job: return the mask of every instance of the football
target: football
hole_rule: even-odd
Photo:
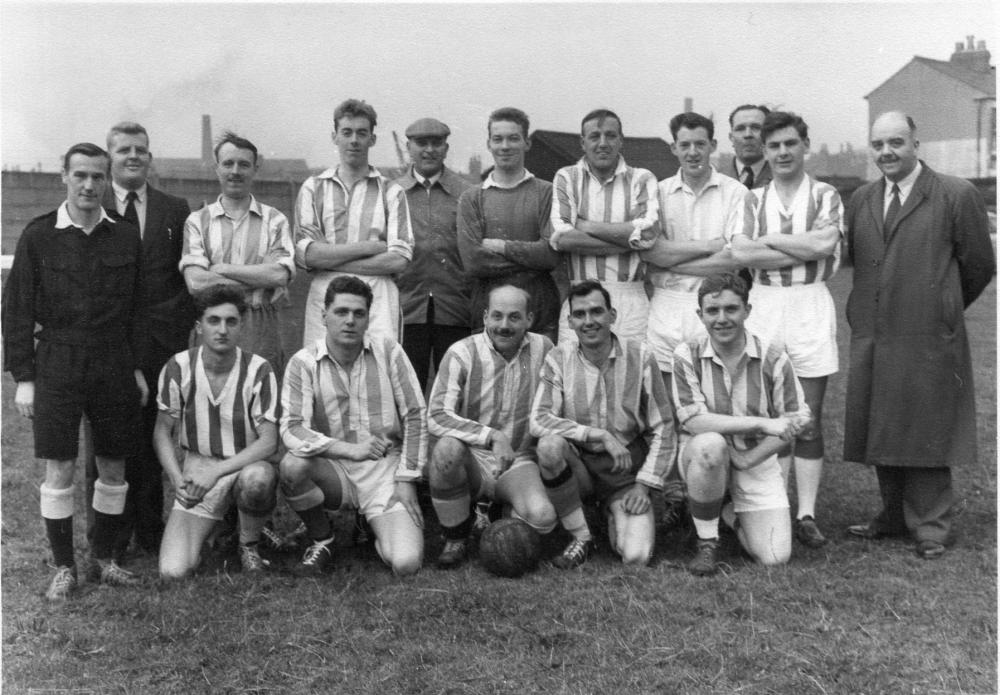
[[[538,533],[522,520],[510,518],[505,518],[494,522],[484,531],[480,539],[479,556],[485,568],[493,574],[504,577],[518,577],[536,568],[541,557],[541,539]]]

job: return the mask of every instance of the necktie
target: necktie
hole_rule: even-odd
[[[754,176],[753,171],[751,166],[745,166],[743,170],[742,183],[749,189],[753,188],[754,180]]]
[[[898,184],[894,184],[892,190],[892,197],[884,219],[883,231],[887,234],[891,228],[900,210],[901,205],[900,200],[900,191]]]
[[[423,185],[425,189],[429,194],[433,186],[433,182],[427,179],[423,180]]]
[[[128,222],[134,225],[138,229],[140,226],[135,203],[138,197],[136,191],[128,191],[126,198],[126,206],[123,217]]]

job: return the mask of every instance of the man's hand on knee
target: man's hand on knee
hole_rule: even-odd
[[[387,502],[386,508],[390,508],[398,501],[408,513],[418,527],[423,528],[423,517],[419,505],[415,483],[407,481],[396,481],[394,491]]]
[[[506,434],[499,430],[492,430],[490,438],[491,450],[498,464],[497,470],[495,474],[497,478],[511,467],[515,459],[515,454],[510,441]]]
[[[636,482],[625,494],[622,498],[622,505],[625,512],[631,515],[641,515],[646,513],[651,507],[648,489],[643,483]]]

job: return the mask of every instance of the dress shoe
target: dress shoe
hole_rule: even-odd
[[[923,559],[928,560],[937,559],[941,557],[945,554],[946,549],[944,545],[938,542],[929,540],[922,540],[917,543],[916,550],[917,555]]]
[[[905,535],[905,533],[884,531],[871,522],[865,524],[851,525],[847,527],[848,534],[852,536],[868,540],[876,540],[893,537],[897,537]]]

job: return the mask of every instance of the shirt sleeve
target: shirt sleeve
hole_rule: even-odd
[[[725,212],[723,234],[723,238],[728,242],[738,235],[743,235],[749,238],[753,238],[754,232],[755,209],[754,205],[756,200],[755,196],[748,190],[741,186],[741,190],[734,193],[729,200]]]
[[[311,243],[315,241],[326,241],[322,225],[322,212],[317,196],[318,179],[310,176],[302,185],[297,196],[294,211],[293,236],[295,262],[302,268],[308,268],[305,258],[306,251]]]
[[[661,489],[676,458],[676,439],[674,434],[672,409],[667,391],[657,364],[652,355],[645,349],[640,352],[644,357],[642,392],[640,403],[640,412],[645,416],[646,424],[645,438],[650,446],[643,465],[638,472],[636,478],[638,482],[655,489]]]
[[[314,361],[311,366],[298,352],[289,361],[285,369],[281,394],[282,411],[280,421],[280,433],[283,442],[291,454],[304,458],[318,455],[336,440],[310,428],[306,423],[312,423],[315,406],[313,380],[317,366]]]
[[[537,200],[537,225],[538,237],[537,241],[506,241],[505,246],[505,253],[509,260],[523,267],[535,270],[550,270],[556,267],[559,259],[559,254],[550,244],[552,232],[551,220],[552,192],[552,186],[546,183],[544,186],[540,185]]]
[[[255,375],[250,415],[253,422],[258,426],[266,422],[277,423],[276,411],[278,396],[276,379],[271,366],[267,361],[263,361]]]
[[[182,372],[175,356],[170,359],[161,370],[158,381],[157,406],[159,410],[165,412],[173,419],[180,420],[182,416],[183,408]]]
[[[578,217],[578,206],[576,201],[568,168],[563,168],[556,173],[553,183],[553,203],[551,207],[550,214],[552,233],[549,241],[553,249],[557,251],[558,237],[567,232],[575,229],[575,224]]]
[[[189,214],[184,226],[184,241],[182,255],[179,265],[179,269],[182,273],[186,267],[195,266],[208,270],[212,266],[207,254],[204,235],[207,230],[203,228],[211,224],[211,219],[206,207]]]
[[[562,353],[561,346],[556,346],[547,354],[542,370],[541,378],[532,406],[530,418],[530,431],[533,436],[540,438],[547,435],[558,435],[575,442],[582,443],[586,442],[591,429],[562,417],[564,394],[562,367],[560,360]],[[569,345],[575,346],[574,342]]]
[[[402,422],[403,429],[402,450],[395,477],[396,481],[415,481],[422,478],[426,465],[428,439],[426,423],[426,407],[419,382],[415,372],[400,344],[393,342],[389,354],[389,372],[396,402],[396,407]]]
[[[289,282],[294,276],[296,268],[295,259],[295,252],[290,225],[284,214],[275,209],[272,213],[272,217],[267,223],[268,235],[268,249],[264,262],[276,262],[287,270]]]
[[[38,270],[31,242],[31,225],[29,225],[18,240],[11,269],[4,284],[0,325],[2,323],[4,367],[13,377],[16,382],[29,382],[35,380],[35,358],[34,333],[37,314],[35,285],[39,281]]]
[[[467,395],[466,388],[469,371],[468,363],[472,358],[463,346],[457,344],[450,347],[443,358],[431,392],[428,415],[428,425],[429,433],[439,438],[452,437],[475,447],[486,447],[492,432],[491,428],[479,422],[463,417],[459,413],[466,405]]]
[[[647,170],[640,170],[640,174],[636,178],[631,195],[634,200],[632,220],[640,220],[638,227],[629,237],[629,246],[634,250],[643,250],[651,248],[654,244],[659,233],[659,202],[657,186],[657,182],[654,175]]]
[[[386,235],[387,251],[398,254],[411,261],[413,256],[414,240],[408,206],[408,201],[403,188],[397,184],[387,184],[385,191],[385,199],[387,212],[386,229]]]
[[[805,400],[804,393],[797,377],[790,359],[783,350],[774,362],[772,388],[772,403],[775,409],[775,416],[788,418],[800,425],[807,423],[811,416],[810,409]]]
[[[683,425],[689,420],[699,414],[705,414],[709,412],[706,400],[701,390],[700,380],[696,371],[693,356],[688,343],[681,343],[674,349],[673,358],[672,398],[678,421]]]
[[[457,233],[458,248],[463,265],[468,274],[473,277],[494,277],[519,270],[518,266],[501,254],[486,249],[482,244],[486,231],[486,223],[481,208],[481,188],[476,187],[468,190],[460,197],[458,208]]]

